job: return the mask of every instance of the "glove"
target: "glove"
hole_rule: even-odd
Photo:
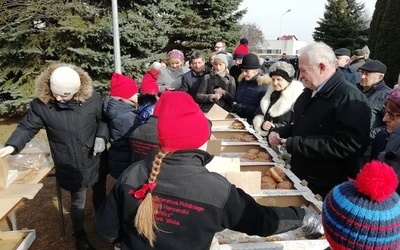
[[[5,147],[0,149],[0,158],[4,157],[13,153],[15,149],[14,148],[13,146],[7,146]]]
[[[321,237],[324,233],[323,227],[321,221],[321,215],[318,215],[318,214],[307,207],[302,207],[305,211],[305,215],[302,222],[302,225],[301,229],[304,234],[306,239],[317,239]]]
[[[105,140],[103,138],[97,137],[96,136],[93,150],[93,154],[95,157],[97,153],[100,153],[104,151],[105,149]]]
[[[242,104],[234,103],[232,107],[233,110],[231,110],[235,113],[238,113],[243,112],[245,108]]]

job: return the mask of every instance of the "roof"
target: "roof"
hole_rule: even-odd
[[[294,35],[283,35],[285,36],[278,37],[277,41],[278,40],[296,40],[298,41],[297,37]]]

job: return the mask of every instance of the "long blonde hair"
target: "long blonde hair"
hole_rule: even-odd
[[[148,239],[149,243],[153,248],[156,239],[155,230],[157,230],[156,222],[154,217],[157,212],[157,207],[154,203],[152,193],[148,192],[143,200],[139,206],[135,218],[135,226],[138,234]],[[155,183],[160,170],[163,159],[169,154],[160,150],[152,163],[152,169],[150,175],[148,179],[148,183]]]

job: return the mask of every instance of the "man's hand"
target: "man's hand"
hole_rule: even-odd
[[[2,158],[13,153],[15,149],[13,149],[15,148],[11,146],[7,146],[5,147],[0,149],[0,158]]]
[[[276,131],[275,133],[274,131],[270,133],[268,137],[268,140],[271,146],[277,146],[279,145],[281,140],[280,136]]]
[[[95,157],[97,153],[100,153],[104,151],[105,149],[105,140],[103,138],[97,137],[96,136],[93,150],[93,154]]]

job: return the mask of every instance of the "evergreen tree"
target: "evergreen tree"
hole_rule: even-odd
[[[371,58],[382,61],[387,67],[387,71],[385,75],[385,80],[386,84],[392,87],[397,82],[400,71],[400,22],[399,18],[400,12],[400,1],[396,0],[377,0],[374,13],[372,18],[368,45],[371,51]]]
[[[34,95],[34,78],[51,63],[56,62],[73,63],[85,69],[93,79],[97,90],[104,94],[108,91],[110,77],[114,69],[113,35],[111,1],[107,0],[0,0],[0,33],[0,69],[0,115],[23,114]],[[139,82],[149,63],[165,57],[167,52],[172,49],[181,49],[187,54],[194,50],[208,51],[217,40],[223,40],[233,47],[239,38],[239,20],[246,11],[237,11],[241,0],[228,1],[218,0],[211,1],[144,0],[140,1],[119,1],[118,5],[122,72]]]
[[[351,50],[360,48],[366,44],[366,20],[362,17],[364,17],[365,8],[364,3],[357,3],[356,0],[328,0],[328,2],[325,6],[324,18],[322,18],[317,22],[320,27],[316,27],[313,33],[313,37],[315,41],[321,41],[329,45],[335,49],[343,47],[348,48]]]

